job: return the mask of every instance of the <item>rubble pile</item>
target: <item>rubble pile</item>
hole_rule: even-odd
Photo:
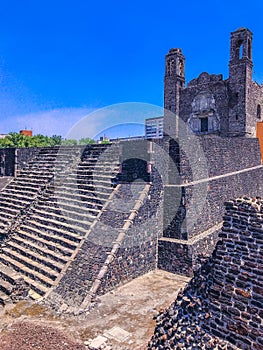
[[[211,268],[212,270],[212,260],[210,257],[195,273],[194,277],[183,291],[179,292],[176,301],[166,310],[160,312],[156,319],[156,326],[154,335],[148,345],[148,350],[173,350],[203,349],[234,350],[235,348],[219,338],[209,335],[205,330],[203,326],[210,319],[211,315],[208,296],[212,281]]]
[[[61,331],[52,327],[45,326],[41,324],[38,324],[30,322],[17,322],[12,325],[7,331],[3,332],[0,336],[1,350],[31,350],[35,349],[42,350],[63,350],[67,349],[74,350],[85,350],[86,346],[77,342],[66,335]]]

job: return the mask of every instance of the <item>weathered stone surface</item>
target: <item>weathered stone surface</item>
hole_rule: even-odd
[[[263,314],[262,289],[254,284],[258,279],[258,272],[262,259],[260,248],[259,237],[254,235],[252,223],[257,223],[260,227],[263,223],[262,213],[263,209],[263,200],[256,198],[250,199],[246,197],[226,203],[226,219],[231,223],[229,230],[225,227],[211,257],[202,265],[184,291],[179,294],[175,302],[164,312],[159,315],[156,320],[157,324],[154,335],[148,345],[148,349],[173,349],[181,346],[190,349],[195,349],[195,342],[203,349],[232,349],[234,345],[241,349],[249,349],[254,350],[259,349],[262,344],[262,318]],[[232,230],[236,223],[235,218],[239,218],[240,222],[245,229],[246,235],[240,230],[233,239]],[[254,242],[249,249],[247,246],[247,238]],[[253,254],[253,264],[251,265],[251,258]],[[249,264],[251,269],[246,271]],[[240,282],[245,283],[241,288]]]

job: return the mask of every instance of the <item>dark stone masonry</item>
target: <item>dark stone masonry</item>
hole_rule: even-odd
[[[124,141],[83,146],[16,149],[0,149],[0,242],[0,303],[27,297],[49,304],[59,312],[79,313],[87,311],[97,297],[151,270],[159,268],[170,272],[194,277],[172,306],[157,318],[156,332],[149,344],[149,349],[259,349],[263,348],[262,337],[262,266],[263,202],[257,197],[263,197],[263,168],[260,151],[260,138],[256,138],[257,126],[262,125],[263,87],[252,80],[252,34],[249,29],[241,28],[231,34],[229,70],[229,77],[224,80],[222,75],[203,73],[185,85],[184,57],[181,49],[171,49],[166,57],[164,84],[164,139]],[[241,199],[230,201],[231,197]]]
[[[165,311],[159,314],[156,319],[157,323],[154,335],[148,345],[148,350],[175,349],[225,349],[260,350],[263,345],[263,254],[263,200],[258,198],[244,198],[226,202],[225,206],[226,210],[222,229],[219,235],[219,240],[211,257],[205,262],[200,261],[201,267],[196,271],[195,275],[185,289],[179,293],[175,302]]]
[[[263,170],[261,159],[259,141],[256,137],[257,123],[262,123],[262,115],[263,87],[252,80],[252,32],[244,27],[231,33],[230,46],[229,77],[224,80],[222,75],[209,74],[205,72],[201,73],[199,77],[191,81],[185,86],[184,56],[181,49],[171,49],[166,56],[165,64],[164,91],[164,130],[163,149],[167,150],[169,157],[166,167],[168,174],[164,181],[163,237],[159,238],[158,257],[158,267],[167,271],[191,275],[194,271],[199,253],[211,254],[216,242],[222,219],[224,201],[245,195],[250,196],[256,195],[263,196],[262,179]]]

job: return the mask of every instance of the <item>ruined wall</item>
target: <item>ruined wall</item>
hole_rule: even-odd
[[[28,162],[32,160],[35,155],[39,152],[41,148],[32,147],[30,148],[4,148],[0,149],[0,172],[1,170],[0,176],[14,176],[17,171],[21,170],[27,166]]]
[[[224,216],[224,224],[219,236],[219,240],[211,257],[205,261],[204,259],[199,260],[200,268],[196,271],[195,275],[183,291],[180,291],[176,300],[170,307],[156,317],[156,327],[153,336],[148,345],[148,350],[181,348],[194,349],[200,348],[209,349],[224,349],[261,350],[263,345],[263,304],[262,300],[263,290],[263,254],[262,250],[263,240],[263,200],[258,198],[252,199],[245,197],[240,199],[228,201],[226,205],[226,212]]]
[[[0,176],[14,176],[15,162],[15,149],[13,148],[3,148],[1,149],[0,150]]]
[[[242,198],[234,201],[230,201],[226,203],[226,213],[224,217],[224,223],[220,237],[213,259],[213,268],[212,272],[213,284],[209,293],[210,303],[210,308],[212,312],[212,316],[206,325],[206,329],[213,334],[229,341],[240,348],[245,349],[261,349],[263,346],[263,292],[263,253],[262,249],[263,241],[263,201],[259,199]]]
[[[33,158],[38,154],[41,149],[42,148],[33,147],[29,147],[31,148],[20,148],[16,149],[16,170],[18,171],[24,169]]]

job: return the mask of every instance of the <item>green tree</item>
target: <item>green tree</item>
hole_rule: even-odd
[[[81,138],[78,143],[79,145],[94,144],[95,142],[96,141],[92,139],[87,137],[88,138]]]
[[[0,140],[0,148],[12,147],[16,148],[27,147],[46,147],[60,145],[62,142],[62,137],[57,135],[53,135],[52,137],[45,136],[40,134],[33,136],[26,136],[22,134],[14,132],[10,132],[5,138],[1,139]],[[76,143],[78,141],[75,141],[75,145]],[[72,144],[74,144],[73,141]]]
[[[62,140],[62,141],[61,145],[68,146],[73,146],[78,144],[77,140],[73,139],[66,139]]]

